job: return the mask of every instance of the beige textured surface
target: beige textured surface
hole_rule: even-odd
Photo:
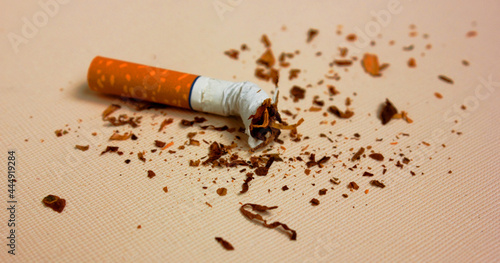
[[[373,12],[387,10],[387,1],[246,1],[66,1],[21,45],[16,53],[7,36],[10,32],[21,36],[24,21],[45,12],[37,1],[1,1],[0,48],[0,118],[1,171],[6,171],[6,149],[16,149],[18,161],[17,256],[8,255],[4,244],[7,231],[5,211],[1,213],[0,232],[3,237],[0,262],[136,262],[225,261],[318,262],[345,261],[492,262],[500,259],[499,135],[500,68],[498,64],[500,40],[497,1],[400,1],[401,12],[390,15],[390,21],[379,28],[381,37],[375,36],[376,46],[361,46],[357,55],[372,51],[391,65],[380,78],[373,78],[364,73],[357,61],[347,72],[340,70],[341,81],[328,80],[318,86],[345,35],[372,22]],[[148,163],[140,163],[134,153],[128,166],[123,163],[128,152],[153,149],[152,140],[175,141],[175,148],[186,141],[186,133],[198,128],[178,128],[180,118],[190,119],[201,114],[172,108],[139,112],[143,117],[143,125],[135,131],[140,140],[112,143],[125,150],[125,157],[109,154],[100,157],[114,128],[104,126],[99,114],[115,99],[98,95],[88,90],[85,80],[88,65],[94,56],[100,55],[219,78],[255,81],[269,92],[273,86],[254,78],[255,60],[264,50],[258,38],[265,32],[271,38],[274,52],[301,50],[301,54],[291,61],[292,67],[302,69],[299,79],[290,82],[284,75],[280,84],[284,96],[291,86],[313,84],[302,103],[281,100],[280,109],[302,108],[299,116],[307,119],[298,131],[312,139],[291,143],[285,131],[285,157],[297,156],[305,145],[319,156],[343,153],[320,172],[305,176],[303,163],[275,163],[267,177],[254,180],[247,194],[237,195],[245,176],[236,169],[189,168],[188,160],[205,156],[207,147],[189,147],[174,154],[146,153]],[[325,98],[326,84],[334,84],[341,92],[332,103],[342,107],[346,96],[352,97],[355,116],[349,120],[337,120],[335,125],[317,125],[324,120],[333,121],[336,117],[304,112],[315,94]],[[270,216],[297,230],[299,239],[293,243],[282,233],[248,222],[239,212],[240,201],[279,206]],[[360,161],[360,168],[351,173],[342,163],[351,166],[349,149],[370,145],[388,158],[403,153],[413,160],[402,170],[385,160],[389,172],[382,176],[380,164],[367,158]],[[383,127],[375,116],[378,105],[388,96],[400,110],[407,110],[414,121],[413,125],[397,120]],[[41,199],[48,194],[56,194],[68,200],[62,215],[43,207]],[[386,189],[372,188],[361,173],[371,166],[376,178],[386,183]],[[226,50],[239,47],[243,42],[250,46],[251,51],[242,53],[237,62],[221,54]],[[209,132],[197,138],[230,143],[236,134]],[[238,119],[205,115],[211,124],[238,127]],[[333,176],[341,178],[342,184],[319,198],[318,189],[332,186],[328,180]],[[162,112],[176,121],[163,133],[157,133],[157,123],[164,119]],[[450,110],[467,102],[468,110],[451,114],[461,118],[457,125],[448,119]],[[225,251],[213,239],[219,235],[234,244],[235,251]],[[305,44],[306,32],[310,27],[318,28],[321,34],[310,44]],[[486,78],[495,83],[477,95],[474,89]],[[213,4],[229,3],[235,5],[219,16]],[[454,78],[454,86],[437,80],[438,73]],[[6,201],[6,173],[0,183],[0,196]],[[356,181],[361,189],[351,193],[346,187],[348,181]],[[71,127],[70,134],[57,138],[54,130]],[[405,65],[409,57],[416,57],[418,67],[411,69]],[[228,187],[228,195],[220,198],[215,192],[218,187]],[[74,149],[74,144],[90,144],[90,150],[83,152]],[[410,24],[416,25],[417,37],[409,38]],[[337,140],[334,144],[319,136],[322,132]],[[475,38],[464,37],[470,29],[479,32]],[[150,168],[158,175],[151,180],[145,176]],[[322,202],[313,208],[308,201],[314,197]],[[343,25],[343,35],[338,37],[335,33],[338,24]],[[415,45],[414,51],[403,51],[402,46]],[[349,139],[357,132],[362,136],[360,140]],[[462,58],[471,62],[468,68],[461,64]],[[433,96],[438,91],[445,97],[440,100]],[[291,188],[285,192],[280,190],[284,184]],[[120,112],[133,113],[125,106]],[[424,49],[429,42],[433,49]],[[168,185],[168,194],[161,190]]]

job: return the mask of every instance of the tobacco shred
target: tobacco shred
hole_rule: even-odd
[[[374,175],[375,174],[365,171],[362,176],[366,176],[370,177]]]
[[[288,186],[286,185],[282,187],[282,191],[286,191],[289,190]]]
[[[318,35],[319,31],[316,29],[310,28],[307,33],[307,43],[309,43]]]
[[[386,185],[381,182],[377,180],[372,180],[371,179],[370,184],[377,187],[384,188],[385,186]]]
[[[111,152],[115,152],[119,153],[118,152],[119,147],[115,146],[107,146],[105,150],[102,152],[101,153],[102,156],[104,153]]]
[[[336,87],[332,85],[328,85],[327,87],[331,96],[332,96],[336,95],[340,93],[336,88]]]
[[[300,87],[295,85],[295,87],[294,85],[290,91],[291,96],[293,97],[293,101],[296,102],[300,101],[299,100],[299,99],[303,99],[305,98],[305,94],[306,90]]]
[[[454,84],[454,81],[450,78],[444,75],[439,75],[438,78],[443,81],[450,84]]]
[[[146,158],[144,157],[144,153],[142,152],[138,152],[138,159],[144,162],[146,162]]]
[[[57,212],[60,213],[64,210],[66,204],[66,200],[54,195],[49,195],[45,197],[44,197],[42,201],[43,204],[47,207],[48,207]]]
[[[316,206],[320,204],[320,201],[318,199],[314,198],[310,200],[310,202],[312,206]]]
[[[350,60],[334,60],[333,63],[338,66],[348,66],[352,65],[352,61]]]
[[[138,127],[142,118],[141,116],[136,118],[134,117],[129,117],[125,114],[122,114],[118,116],[118,118],[112,116],[108,117],[107,116],[104,120],[109,122],[112,126],[122,126],[128,124],[133,128],[134,128]]]
[[[258,64],[262,65],[268,68],[271,68],[275,63],[275,59],[271,49],[268,48],[261,56],[257,61],[257,65]]]
[[[254,174],[250,172],[246,174],[246,178],[243,184],[242,185],[242,191],[241,189],[240,194],[246,193],[247,192],[249,188],[249,183],[255,178],[252,175]]]
[[[171,118],[163,120],[159,128],[158,132],[161,132],[164,128],[166,126],[172,123],[173,123],[173,119]]]
[[[147,176],[148,178],[152,178],[156,176],[155,172],[151,170],[149,170],[147,171],[148,175]]]
[[[227,189],[225,188],[218,188],[216,191],[219,196],[225,196],[227,193]]]
[[[224,52],[224,54],[228,56],[233,59],[237,60],[239,56],[239,51],[234,49],[230,49],[230,50]]]
[[[127,132],[123,134],[118,134],[120,133],[116,132],[111,136],[110,136],[109,140],[126,140],[130,138],[131,138],[132,134],[131,132]]]
[[[377,56],[373,54],[365,53],[363,58],[361,62],[363,67],[365,71],[366,72],[371,75],[376,77],[381,76],[381,71],[388,67],[388,64],[385,63],[381,65],[379,64]]]
[[[227,241],[220,237],[215,237],[215,240],[220,244],[221,244],[224,249],[229,250],[234,250],[234,247]]]
[[[373,159],[378,161],[382,161],[384,160],[384,156],[382,154],[378,153],[373,153],[368,156]]]
[[[197,161],[191,160],[189,161],[189,165],[195,167],[199,166],[200,162],[200,160],[195,160]]]
[[[326,188],[322,188],[324,189],[319,190],[319,195],[325,195],[327,193],[327,189]]]
[[[203,117],[195,117],[193,121],[189,121],[184,119],[181,120],[181,125],[189,127],[189,126],[193,126],[194,123],[202,123],[208,120]]]
[[[108,116],[115,112],[117,110],[121,108],[121,106],[116,104],[111,104],[103,111],[102,116],[102,120],[106,120]]]
[[[355,161],[360,159],[361,155],[364,153],[365,149],[364,147],[361,147],[353,156],[351,159],[351,161]]]
[[[75,148],[82,151],[87,151],[89,149],[89,145],[81,146],[83,145],[75,145]]]
[[[289,80],[294,80],[292,79],[298,78],[298,76],[301,71],[300,69],[290,69],[289,74]]]
[[[436,98],[441,99],[443,98],[442,94],[438,93],[440,92],[435,92],[434,94]]]
[[[166,185],[164,188],[163,186],[163,191],[166,193],[168,193],[168,188]]]
[[[159,140],[155,140],[155,146],[161,148],[163,148],[166,144],[166,142],[160,141]]]
[[[271,46],[271,43],[267,35],[265,34],[263,34],[261,38],[261,42],[263,43],[266,48],[267,48]]]
[[[340,110],[335,106],[330,106],[328,109],[329,112],[340,118],[346,119],[351,118],[354,114],[355,113],[348,109],[344,112]]]
[[[359,188],[359,187],[355,182],[351,182],[348,184],[348,188],[356,190],[360,189]]]
[[[306,164],[307,167],[310,168],[313,166],[317,165],[319,168],[323,168],[325,163],[329,161],[328,160],[332,157],[325,156],[320,159],[321,160],[316,161],[315,158],[315,154],[311,154],[309,157],[309,161]]]
[[[240,207],[240,212],[248,219],[252,221],[255,220],[261,222],[264,227],[272,229],[276,228],[280,226],[286,231],[289,233],[291,241],[292,240],[296,240],[297,238],[297,232],[294,230],[290,229],[287,225],[282,223],[278,221],[268,224],[259,213],[264,213],[268,211],[268,210],[272,210],[278,208],[278,206],[274,206],[270,207],[262,205],[248,203],[244,204]],[[253,213],[245,208],[250,207],[253,211],[257,212],[258,213]]]
[[[396,113],[397,115],[397,110],[393,105],[387,98],[384,106],[380,114],[380,116],[383,125],[387,124],[393,117]]]
[[[414,58],[410,58],[407,63],[408,65],[408,67],[412,68],[416,67],[416,60]]]

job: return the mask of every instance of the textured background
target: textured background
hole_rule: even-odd
[[[108,1],[62,1],[49,12],[43,9],[43,1],[0,1],[0,51],[0,117],[1,170],[6,171],[7,149],[16,150],[18,161],[17,256],[10,256],[2,244],[0,261],[79,262],[100,261],[275,261],[310,262],[352,261],[460,261],[475,262],[496,261],[500,259],[499,135],[500,67],[498,63],[500,40],[498,32],[500,4],[496,1],[399,1],[399,11],[390,15],[390,22],[377,21],[373,15],[387,9],[390,1]],[[268,177],[254,179],[247,194],[238,195],[245,174],[235,170],[188,167],[188,160],[205,156],[208,148],[191,146],[174,154],[146,153],[147,163],[139,162],[135,154],[139,151],[153,149],[152,140],[174,141],[174,149],[186,141],[186,133],[199,129],[178,127],[179,119],[203,115],[214,125],[240,126],[239,120],[169,108],[139,112],[143,119],[141,127],[134,130],[140,140],[111,143],[125,150],[125,156],[110,154],[99,156],[114,129],[103,124],[100,113],[117,99],[96,94],[88,90],[86,83],[87,68],[93,56],[100,55],[223,79],[253,81],[269,92],[274,87],[253,77],[255,61],[264,50],[259,38],[264,33],[270,37],[275,55],[283,51],[301,50],[290,67],[302,69],[299,79],[287,81],[287,69],[282,70],[281,95],[288,96],[289,87],[312,85],[301,104],[281,99],[280,108],[296,112],[296,106],[301,108],[299,116],[307,119],[298,131],[311,138],[299,143],[291,142],[286,131],[284,157],[298,156],[304,146],[319,156],[341,154],[322,169],[314,168],[310,176],[304,175],[304,163],[274,163]],[[352,56],[372,52],[391,65],[379,79],[371,77],[356,63],[346,71],[339,69],[340,81],[326,80],[323,85],[315,85],[329,70],[328,64],[338,53],[338,46],[346,43],[344,35],[378,24],[375,47],[360,42],[350,43]],[[286,223],[298,231],[298,240],[294,242],[281,232],[264,228],[245,219],[238,210],[241,201],[280,206],[268,216]],[[334,84],[341,92],[329,105],[343,106],[345,97],[352,97],[355,116],[347,121],[303,110],[309,108],[314,94],[326,98],[326,84]],[[369,145],[389,158],[402,152],[412,160],[403,170],[386,160],[388,172],[382,176],[380,164],[366,157],[352,173],[342,163],[352,167],[350,149]],[[399,109],[408,111],[414,122],[394,121],[383,127],[375,116],[377,108],[385,98],[390,98]],[[67,199],[67,206],[61,215],[45,207],[40,202],[48,194],[55,194]],[[230,143],[236,134],[208,132],[197,139]],[[386,182],[386,189],[373,188],[361,173],[371,166],[375,178]],[[242,53],[237,61],[223,55],[223,51],[238,47],[245,42],[252,50]],[[318,189],[332,187],[328,180],[333,176],[339,177],[343,183],[318,198]],[[164,114],[176,121],[162,133],[155,132]],[[235,251],[225,251],[213,239],[220,235],[233,244]],[[305,44],[306,32],[310,27],[319,29],[319,36],[310,44]],[[1,237],[8,235],[5,210],[0,225]],[[436,79],[440,73],[453,78],[456,84],[451,85]],[[7,192],[5,174],[0,187],[0,196],[6,201]],[[351,192],[345,186],[351,180],[361,185],[359,191]],[[8,39],[13,33],[26,40],[15,46]],[[409,57],[417,58],[417,68],[411,69],[405,65]],[[40,19],[32,32],[22,29],[34,19]],[[218,187],[228,187],[228,196],[220,197],[215,192]],[[74,149],[75,144],[90,145],[90,150],[83,152]],[[64,137],[55,137],[54,130],[71,129]],[[409,37],[411,23],[415,25],[419,36]],[[308,203],[313,196],[322,202],[316,208]],[[336,125],[319,125],[320,121],[337,119]],[[247,158],[245,143],[241,141],[240,155]],[[158,175],[151,180],[145,176],[150,168]],[[133,152],[131,165],[123,164],[129,152]],[[472,29],[478,32],[477,37],[467,38],[466,33]],[[336,143],[318,137],[320,133],[328,134]],[[338,25],[343,25],[342,36],[335,34]],[[409,44],[414,44],[414,51],[402,51]],[[119,112],[133,114],[133,110],[123,107]],[[468,68],[461,64],[462,58],[471,62]],[[483,81],[489,79],[491,86],[485,90]],[[443,100],[435,98],[434,91],[443,94]],[[468,110],[453,110],[464,103]],[[351,139],[356,132],[362,136],[359,140]],[[283,193],[282,185],[291,189]],[[161,190],[168,185],[168,194]]]

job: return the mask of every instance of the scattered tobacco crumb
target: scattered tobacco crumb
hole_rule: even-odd
[[[173,119],[171,118],[163,120],[161,124],[160,125],[158,132],[161,132],[164,128],[165,127],[170,124],[173,123]]]
[[[311,29],[308,30],[307,35],[307,43],[309,43],[318,35],[319,31],[316,29],[311,28]]]
[[[348,109],[344,112],[339,109],[335,106],[330,106],[328,109],[329,112],[340,118],[346,119],[351,118],[354,114],[355,113]]]
[[[262,205],[248,203],[244,203],[240,208],[240,212],[248,219],[252,221],[256,220],[257,221],[261,222],[263,226],[267,228],[274,229],[281,226],[284,230],[288,232],[291,240],[297,240],[297,232],[286,225],[278,221],[269,224],[266,220],[264,220],[262,216],[258,213],[264,213],[268,211],[268,210],[272,210],[278,208],[278,206],[274,206],[270,207]],[[251,210],[257,212],[257,213],[253,213],[246,208],[251,208]]]
[[[380,114],[380,116],[383,125],[387,124],[393,117],[396,113],[397,115],[397,110],[393,105],[387,98],[384,106]]]
[[[66,134],[68,134],[68,131],[66,130],[58,129],[60,130],[56,130],[55,133],[57,137],[60,137]]]
[[[300,87],[295,85],[295,87],[294,85],[290,91],[290,93],[293,98],[294,102],[296,102],[300,100],[298,99],[303,99],[305,98],[305,94],[306,90]]]
[[[195,167],[199,166],[200,162],[200,160],[195,160],[197,161],[191,160],[189,162],[189,166],[191,166]]]
[[[439,75],[438,78],[443,81],[450,84],[454,84],[454,81],[450,78],[444,75]]]
[[[289,186],[285,185],[282,187],[282,191],[286,191],[290,189],[287,187]]]
[[[310,202],[312,206],[316,206],[320,204],[320,201],[318,199],[314,198],[310,200]]]
[[[436,98],[441,99],[443,98],[442,94],[438,93],[440,92],[435,92],[434,94]]]
[[[181,121],[181,125],[184,126],[188,126],[186,127],[193,126],[194,123],[202,123],[208,120],[203,117],[195,117],[193,121],[191,121],[183,119]]]
[[[336,87],[332,85],[328,85],[327,87],[329,91],[330,95],[334,96],[335,95],[339,94],[340,93],[336,88]]]
[[[352,65],[352,61],[350,60],[342,59],[344,60],[334,60],[333,63],[338,66],[348,66]]]
[[[105,150],[102,152],[101,153],[102,156],[104,153],[110,152],[114,152],[119,153],[118,151],[119,147],[117,146],[107,146]]]
[[[471,30],[473,31],[468,31],[466,35],[466,37],[470,38],[473,37],[477,36],[477,31],[475,31]]]
[[[369,157],[373,159],[378,161],[382,161],[384,160],[384,156],[382,154],[378,153],[371,153],[373,154],[369,154]]]
[[[257,61],[257,65],[258,64],[262,65],[268,68],[271,68],[275,63],[275,58],[271,50],[272,49],[267,49],[261,56]]]
[[[373,54],[365,53],[363,58],[361,62],[365,72],[375,77],[381,76],[381,71],[386,68],[389,64],[385,64],[379,65],[378,58],[377,56]]]
[[[47,207],[48,207],[57,212],[60,213],[64,210],[66,204],[66,200],[54,195],[47,195],[47,196],[43,198],[42,203]]]
[[[142,152],[138,152],[138,159],[142,161],[142,162],[146,162],[146,158],[144,157],[144,153]]]
[[[227,193],[227,189],[225,188],[218,188],[216,191],[219,196],[225,196]]]
[[[370,177],[374,175],[375,174],[365,171],[362,176],[366,176]]]
[[[237,60],[239,56],[239,51],[234,49],[232,49],[225,51],[224,54],[233,59]]]
[[[416,67],[416,62],[414,58],[410,58],[407,63],[408,65],[408,67],[412,68]]]
[[[132,134],[131,132],[127,132],[123,134],[118,134],[120,133],[116,132],[114,133],[110,136],[109,140],[126,140],[130,138],[131,138]]]
[[[348,198],[348,194],[343,194],[341,195],[345,198]]]
[[[327,193],[327,189],[326,188],[322,188],[324,189],[319,190],[319,195],[325,195]]]
[[[356,190],[360,189],[359,188],[359,187],[355,182],[351,182],[348,184],[348,188]]]
[[[364,153],[365,149],[364,147],[360,147],[360,149],[355,153],[351,159],[351,161],[355,161],[360,159],[361,155]]]
[[[243,184],[242,185],[242,191],[241,189],[240,194],[246,193],[249,189],[249,184],[251,180],[252,182],[253,178],[254,180],[253,173],[250,172],[246,174],[246,178]]]
[[[267,35],[264,34],[263,36],[262,34],[261,41],[264,45],[267,49],[268,48],[271,46],[271,43]]]
[[[370,184],[377,187],[384,188],[385,186],[386,185],[381,182],[377,180],[372,180],[371,179]]]
[[[290,69],[289,74],[289,80],[292,80],[298,77],[298,76],[301,71],[300,69]]]
[[[87,151],[89,149],[89,145],[84,145],[86,146],[80,145],[75,145],[75,148],[82,151]]]
[[[350,42],[353,42],[357,40],[357,36],[354,34],[349,34],[346,36],[346,40]]]
[[[148,178],[152,178],[156,176],[155,172],[151,170],[149,170],[147,171],[148,175],[147,176]]]
[[[113,113],[117,110],[121,108],[121,106],[116,104],[111,104],[103,111],[102,115],[102,119],[104,120]]]
[[[224,249],[229,250],[229,251],[234,250],[234,247],[227,241],[220,237],[215,237],[215,240],[220,244],[221,244]]]
[[[462,64],[465,66],[469,66],[470,65],[469,61],[465,60],[462,60]]]
[[[166,142],[160,141],[159,140],[155,140],[155,146],[161,148],[163,148],[166,144]]]

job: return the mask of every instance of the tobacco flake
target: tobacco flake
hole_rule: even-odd
[[[254,220],[261,222],[264,227],[272,229],[276,228],[280,226],[284,229],[284,230],[289,232],[290,238],[292,240],[296,240],[297,238],[297,234],[295,230],[290,229],[287,225],[282,223],[278,221],[268,224],[259,213],[264,213],[268,211],[268,210],[272,210],[278,208],[278,206],[274,206],[270,207],[262,205],[247,203],[243,204],[240,208],[240,212],[248,219],[253,221]],[[253,211],[257,212],[258,213],[253,213],[245,208],[250,207]]]
[[[227,241],[220,237],[215,237],[215,240],[220,244],[221,244],[224,249],[229,250],[234,250],[234,247]]]
[[[66,204],[66,200],[54,195],[49,195],[45,197],[44,197],[42,201],[42,202],[44,205],[44,206],[48,207],[57,212],[60,213],[64,210]]]

